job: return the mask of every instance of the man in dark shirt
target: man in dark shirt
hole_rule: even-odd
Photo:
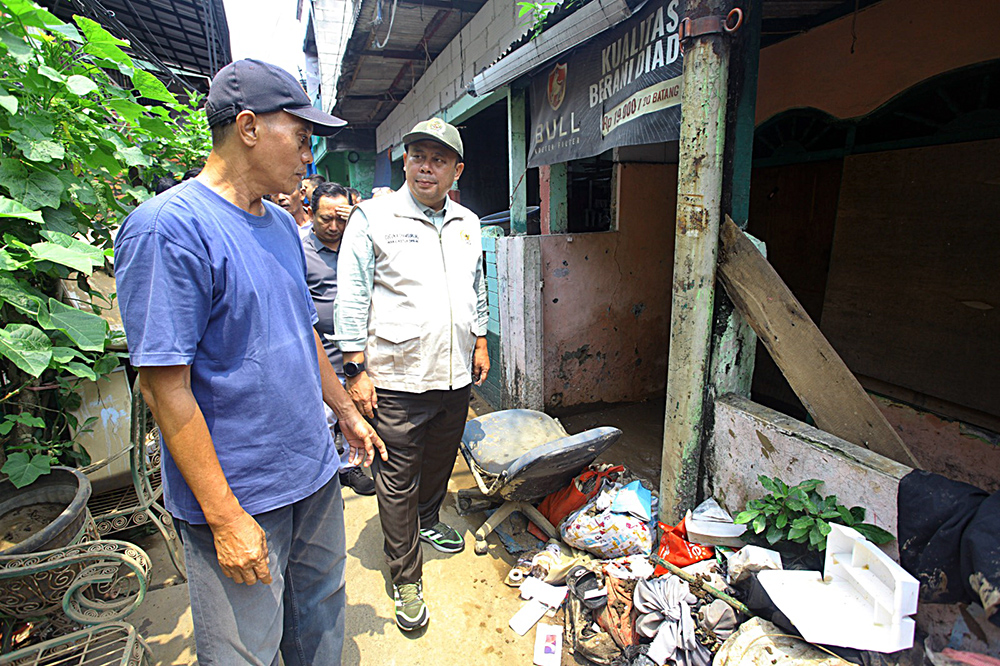
[[[343,356],[333,339],[334,329],[334,304],[337,294],[337,264],[341,239],[347,224],[347,218],[342,207],[349,206],[350,193],[339,184],[326,182],[315,188],[311,202],[312,224],[307,233],[300,228],[306,262],[306,281],[319,318],[315,328],[323,341],[324,348],[340,381],[344,383]],[[341,456],[339,475],[341,485],[351,487],[358,495],[375,495],[375,483],[355,464],[348,461],[348,452],[337,432],[337,421],[332,409],[325,410]]]

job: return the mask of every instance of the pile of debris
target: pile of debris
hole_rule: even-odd
[[[535,663],[541,666],[559,666],[565,651],[577,654],[577,662],[614,666],[762,664],[946,664],[941,655],[927,655],[921,642],[914,649],[914,614],[917,609],[918,581],[858,531],[844,525],[830,524],[824,556],[783,558],[778,551],[743,543],[745,526],[735,524],[729,513],[713,500],[707,500],[675,527],[656,522],[657,494],[619,465],[588,468],[563,490],[548,496],[538,508],[558,529],[562,540],[551,539],[542,547],[523,551],[504,583],[518,589],[525,603],[510,621],[510,628],[522,636],[536,626]],[[500,535],[507,548],[516,550],[524,535]],[[525,521],[524,530],[544,536]]]

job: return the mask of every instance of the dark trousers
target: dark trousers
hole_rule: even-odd
[[[378,389],[378,408],[376,412],[376,430],[386,445],[388,462],[376,457],[373,470],[385,551],[393,583],[398,585],[418,581],[422,575],[422,555],[418,530],[436,525],[467,418],[471,386],[453,390],[437,390],[415,393]]]

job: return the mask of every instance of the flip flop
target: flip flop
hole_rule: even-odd
[[[607,592],[598,579],[596,573],[581,565],[576,565],[567,572],[566,581],[571,593],[576,597],[589,609],[598,610],[607,604]]]

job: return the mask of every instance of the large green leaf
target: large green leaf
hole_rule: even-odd
[[[11,129],[19,132],[25,137],[29,139],[39,141],[51,138],[54,130],[54,125],[47,115],[33,113],[13,117],[9,120]]]
[[[6,357],[24,372],[36,377],[48,368],[52,356],[51,343],[47,335],[36,327],[26,324],[10,324],[4,329],[0,330],[0,354]]]
[[[20,203],[0,195],[0,218],[18,218],[33,221],[39,224],[44,224],[42,214],[38,211],[34,211],[26,207]]]
[[[894,540],[896,536],[884,529],[869,523],[855,524],[854,529],[867,539],[878,545],[882,545],[890,542]]]
[[[41,235],[47,240],[31,246],[31,253],[39,259],[53,261],[89,274],[97,266],[104,265],[104,254],[101,249],[66,234],[50,230],[42,230]]]
[[[169,103],[176,103],[177,99],[166,87],[161,81],[147,71],[137,69],[132,76],[132,81],[141,96],[152,100]]]
[[[37,316],[42,303],[44,303],[44,297],[41,293],[7,273],[0,273],[0,300],[9,304],[18,310],[27,314]]]
[[[8,52],[18,63],[23,65],[31,59],[33,52],[32,48],[24,39],[0,28],[0,40],[7,48]]]
[[[126,99],[112,99],[105,101],[105,105],[121,115],[124,119],[134,122],[144,115],[146,109],[141,105]]]
[[[88,94],[97,90],[98,86],[93,80],[85,76],[79,75],[71,75],[66,82],[66,86],[68,90],[76,95],[81,96]]]
[[[31,456],[26,452],[20,451],[9,455],[6,462],[0,471],[6,474],[16,488],[21,488],[33,483],[39,476],[50,473],[51,458],[45,454],[37,453]]]
[[[76,214],[74,213],[75,207],[68,204],[64,204],[55,209],[47,208],[43,211],[43,216],[47,229],[65,234],[72,234],[76,232],[78,227]]]
[[[62,181],[51,172],[39,170],[30,170],[17,159],[1,159],[0,164],[0,184],[7,188],[12,198],[19,201],[25,206],[34,210],[44,207],[57,208],[64,189]]]
[[[95,381],[99,378],[91,367],[79,362],[69,362],[64,365],[65,370],[78,377]]]
[[[18,99],[15,97],[4,92],[0,91],[0,106],[6,110],[12,115],[16,115],[18,108]]]
[[[77,309],[50,298],[48,302],[49,317],[45,327],[62,331],[81,349],[88,351],[103,351],[108,325],[104,320],[95,314]]]
[[[24,264],[12,256],[4,249],[0,248],[0,271],[14,271],[22,268]]]
[[[55,141],[47,140],[33,142],[25,149],[23,145],[19,145],[24,153],[26,158],[33,161],[48,163],[54,160],[62,160],[65,156],[65,150],[63,146]]]
[[[132,59],[118,47],[130,45],[128,43],[113,36],[96,22],[85,17],[74,15],[73,19],[84,34],[86,40],[83,51],[119,64],[132,65]]]
[[[24,25],[42,28],[49,28],[60,25],[64,23],[48,11],[37,6],[28,0],[3,0],[3,4],[5,4],[10,13],[18,18]]]
[[[150,166],[152,163],[152,157],[143,153],[142,149],[137,146],[129,146],[117,150],[115,156],[130,166]]]
[[[39,74],[57,83],[66,83],[67,77],[57,70],[47,65],[41,65],[38,69]]]

